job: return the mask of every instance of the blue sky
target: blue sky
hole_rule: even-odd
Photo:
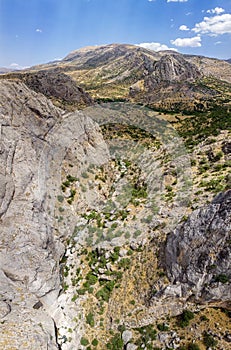
[[[0,66],[19,68],[46,62],[62,58],[71,51],[89,45],[97,45],[113,43],[121,43],[140,44],[145,47],[156,50],[171,48],[183,53],[195,54],[224,59],[231,58],[231,0],[0,0]]]

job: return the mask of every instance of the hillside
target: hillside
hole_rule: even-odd
[[[76,82],[77,86],[85,91],[96,101],[129,101],[143,104],[156,109],[179,111],[203,111],[225,102],[230,104],[231,65],[226,61],[198,56],[183,55],[172,51],[156,52],[132,45],[111,44],[103,46],[88,47],[71,52],[63,60],[43,65],[32,67],[26,75],[34,75],[36,71],[45,71],[50,74],[64,74],[69,76]],[[22,71],[22,78],[27,84],[28,78],[24,77]],[[78,105],[74,104],[73,110]],[[34,77],[28,80],[33,81]]]
[[[68,55],[61,61],[57,63],[42,67],[64,72],[70,76],[97,101],[104,100],[127,100],[138,103],[142,103],[151,107],[170,110],[196,110],[207,109],[214,105],[214,101],[221,102],[219,101],[230,100],[230,85],[226,83],[231,83],[231,67],[227,62],[215,59],[198,56],[183,55],[172,51],[166,51],[156,52],[135,46],[129,45],[112,44],[112,45],[89,47],[74,51]],[[34,69],[41,69],[41,67],[36,67]]]

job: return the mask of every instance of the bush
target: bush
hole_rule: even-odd
[[[107,349],[112,350],[122,350],[123,348],[123,339],[122,341],[120,333],[117,333],[106,345]]]
[[[88,281],[90,285],[94,285],[98,280],[97,276],[96,276],[90,272],[86,275],[86,280]]]
[[[110,295],[115,285],[115,281],[109,281],[111,282],[107,282],[104,287],[99,290],[96,294],[97,299],[102,300],[108,302],[110,297]]]
[[[89,344],[89,343],[88,339],[87,339],[83,337],[82,337],[80,341],[81,345],[86,346]]]
[[[92,344],[93,346],[97,346],[98,344],[98,340],[97,339],[93,339]]]
[[[204,345],[208,348],[212,348],[216,346],[218,342],[214,338],[212,335],[206,332],[204,332],[203,339],[203,341]]]
[[[200,350],[200,347],[195,343],[192,343],[188,344],[187,350]]]
[[[62,195],[58,195],[57,198],[60,203],[62,203],[64,201],[64,197]]]
[[[160,323],[162,324],[158,324],[157,327],[159,331],[168,331],[169,330],[169,326],[164,323]]]
[[[189,325],[189,321],[193,319],[194,317],[194,313],[189,310],[184,310],[182,314],[180,315],[179,320],[179,326],[183,328],[188,326]]]
[[[94,317],[93,313],[90,312],[86,317],[86,323],[90,325],[92,327],[94,327],[95,323],[94,321]]]
[[[221,274],[216,276],[215,275],[215,280],[216,282],[220,282],[223,283],[223,284],[228,282],[229,280],[229,279],[225,274]]]

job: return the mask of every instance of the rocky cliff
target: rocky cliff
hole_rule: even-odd
[[[6,78],[17,79],[25,83],[29,88],[38,93],[41,93],[52,100],[56,105],[63,108],[67,110],[73,110],[85,107],[93,104],[93,101],[89,94],[84,91],[81,87],[79,87],[73,79],[67,75],[63,73],[51,70],[41,70],[41,71],[30,73],[15,73],[7,75]]]
[[[165,251],[165,262],[168,276],[172,284],[180,286],[182,294],[185,298],[190,298],[198,303],[207,304],[212,303],[230,308],[231,292],[230,284],[231,274],[230,258],[231,254],[230,240],[231,228],[231,189],[225,193],[220,194],[207,206],[193,212],[185,223],[181,225],[172,233],[168,236]]]
[[[9,81],[1,81],[0,96],[1,100],[0,113],[0,156],[1,160],[0,177],[0,214],[1,220],[0,243],[0,305],[1,327],[0,348],[5,349],[57,349],[55,322],[52,318],[49,309],[58,297],[60,290],[59,260],[64,252],[64,248],[53,213],[52,202],[60,188],[60,165],[65,157],[68,146],[78,143],[78,151],[91,153],[99,146],[94,146],[94,138],[100,140],[98,129],[90,119],[79,113],[67,116],[42,95],[31,90],[21,82]],[[100,151],[98,147],[97,152],[100,158]],[[60,127],[65,119],[64,127]]]

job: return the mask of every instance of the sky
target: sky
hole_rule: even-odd
[[[183,53],[226,59],[231,58],[231,0],[0,0],[0,67],[16,68],[22,68],[64,58],[68,53],[81,47],[114,43],[123,43],[139,45],[156,51],[166,49],[173,49]]]

